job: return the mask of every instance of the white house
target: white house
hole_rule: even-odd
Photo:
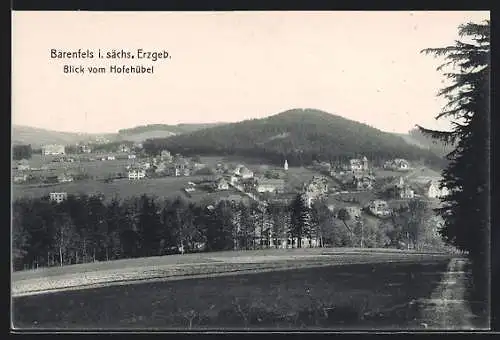
[[[289,166],[287,160],[285,160],[284,165],[284,169],[285,171],[288,170]]]
[[[60,183],[64,183],[71,182],[73,181],[73,177],[65,174],[61,174],[57,176],[57,178]]]
[[[64,145],[57,145],[53,144],[55,145],[46,145],[42,147],[42,154],[45,155],[61,155],[65,154],[65,149]]]
[[[437,181],[432,181],[432,180],[427,183],[426,188],[426,193],[427,197],[432,198],[437,198],[445,196],[449,194],[449,190],[445,187],[444,186],[441,190]]]
[[[408,170],[410,169],[410,165],[408,161],[404,159],[400,159],[398,158],[396,159],[390,160],[385,162],[384,164],[384,168],[388,169],[397,170]]]
[[[128,157],[128,159],[136,159],[136,155],[134,154],[129,154]]]
[[[145,178],[145,170],[143,169],[130,169],[128,173],[128,179],[131,180],[140,179]]]
[[[363,171],[367,171],[368,169],[368,161],[366,157],[365,156],[360,159],[350,159],[349,169],[354,172]]]
[[[23,159],[19,161],[17,165],[17,170],[23,171],[30,170],[29,160]]]
[[[382,200],[372,200],[368,206],[368,208],[373,215],[378,216],[386,216],[390,215],[390,209],[387,202]]]
[[[107,160],[114,160],[117,158],[113,155],[108,155],[107,158]]]
[[[121,146],[120,144],[119,150],[124,153],[129,153],[131,151],[130,147],[126,146],[128,145],[123,144]]]
[[[91,149],[89,145],[84,144],[80,146],[80,151],[83,153],[91,153],[92,150]]]
[[[13,181],[15,183],[23,183],[27,181],[28,177],[28,175],[26,174],[16,174],[15,176],[14,174]]]
[[[184,190],[187,192],[194,192],[195,190],[195,188],[196,184],[192,182],[188,182],[188,183]]]
[[[396,197],[404,199],[410,199],[414,198],[415,193],[413,189],[405,182],[405,178],[401,176],[398,182],[395,186],[395,191]]]
[[[218,180],[216,186],[217,186],[217,190],[228,190],[229,188],[229,183],[223,178],[222,178]]]
[[[258,182],[257,188],[256,188],[259,193],[269,192],[273,193],[278,192],[282,192],[284,191],[285,183],[283,179],[260,179]]]
[[[67,193],[65,192],[54,192],[49,194],[49,199],[52,201],[56,201],[54,202],[60,203],[65,200],[67,199]]]

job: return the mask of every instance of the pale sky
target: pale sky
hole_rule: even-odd
[[[231,122],[268,116],[292,108],[315,108],[368,124],[388,132],[406,132],[417,124],[432,128],[447,129],[447,124],[434,120],[444,102],[435,95],[442,86],[443,75],[435,69],[443,60],[419,53],[423,48],[450,45],[458,38],[457,27],[469,21],[478,22],[489,18],[489,11],[461,12],[427,11],[355,12],[334,12],[13,12],[12,55],[12,123],[62,131],[99,133],[148,124]],[[168,51],[172,59],[153,63],[135,60],[76,59],[58,60],[50,58],[50,49],[69,50],[125,49],[135,53],[137,49]],[[89,66],[130,65],[154,65],[154,74],[139,75],[89,74],[63,74],[62,69],[65,64]]]

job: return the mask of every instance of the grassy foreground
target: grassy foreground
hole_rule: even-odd
[[[427,299],[439,283],[449,261],[443,258],[430,258],[412,262],[370,263],[287,270],[261,273],[115,286],[92,289],[19,297],[13,299],[13,323],[16,328],[115,329],[143,328],[152,329],[365,329],[420,329],[421,299]]]

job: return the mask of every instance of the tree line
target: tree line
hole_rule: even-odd
[[[32,157],[33,151],[31,145],[19,144],[17,144],[13,146],[12,154],[13,152],[13,159],[16,160],[29,159]]]
[[[376,247],[395,246],[411,232],[410,238],[416,243],[428,223],[429,211],[426,206],[418,205],[401,210],[392,220],[379,222],[375,219],[350,217],[348,213],[335,214],[322,202],[316,202],[310,209],[301,195],[297,195],[291,203],[273,202],[264,207],[254,202],[249,204],[224,201],[208,206],[191,202],[181,197],[174,199],[161,200],[146,195],[120,200],[116,197],[107,203],[102,196],[70,196],[64,202],[56,203],[46,198],[22,198],[13,202],[13,261],[15,270],[55,265],[59,266],[97,261],[105,261],[128,258],[156,256],[188,252],[257,249],[273,247],[303,247],[303,240],[317,240],[317,246],[353,246]]]

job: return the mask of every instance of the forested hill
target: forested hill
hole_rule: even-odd
[[[365,155],[371,160],[380,162],[389,158],[399,157],[411,160],[425,160],[430,164],[442,166],[442,159],[429,151],[407,143],[399,136],[381,131],[364,124],[321,111],[313,109],[293,109],[262,119],[255,119],[218,126],[168,138],[151,140],[144,143],[148,152],[155,153],[164,147],[175,153],[204,155],[211,154],[218,154],[237,155],[264,158],[273,163],[281,164],[285,158],[293,164],[308,164],[315,160],[326,161],[357,156],[361,154]]]

